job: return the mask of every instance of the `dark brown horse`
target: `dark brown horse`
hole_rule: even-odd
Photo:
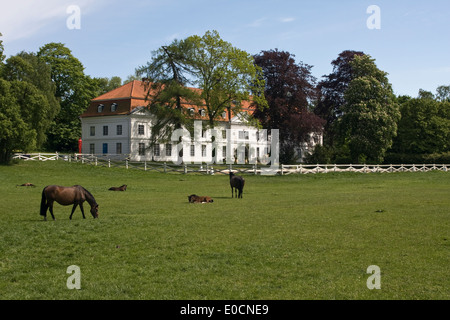
[[[126,191],[127,187],[127,185],[123,185],[119,187],[113,187],[109,188],[109,190],[116,191]]]
[[[96,218],[98,217],[98,205],[93,196],[88,190],[81,186],[77,185],[70,187],[66,187],[54,185],[49,185],[43,189],[42,194],[41,204],[40,215],[44,216],[44,220],[46,220],[47,210],[48,208],[52,216],[53,220],[55,220],[53,212],[53,205],[55,201],[60,204],[65,206],[69,205],[73,205],[72,211],[70,217],[72,220],[72,215],[79,204],[84,220],[85,216],[83,206],[83,202],[86,201],[90,204],[91,208],[90,211],[93,217]]]
[[[244,178],[243,177],[234,175],[234,173],[230,171],[229,174],[232,197],[233,199],[233,190],[237,198],[242,198],[243,190],[245,182]],[[236,193],[239,191],[239,194]]]

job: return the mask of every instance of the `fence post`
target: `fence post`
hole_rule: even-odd
[[[185,162],[184,167],[184,174],[187,174],[187,165]]]
[[[110,168],[111,167],[110,158],[108,158],[108,168]]]
[[[126,164],[124,165],[126,165],[126,169],[128,169],[128,160],[126,160]]]
[[[144,171],[147,171],[147,163],[145,159],[144,164]]]
[[[281,164],[281,175],[285,174],[284,173],[284,166],[285,165]]]
[[[167,166],[165,161],[164,163],[164,172],[165,174],[167,169],[166,168]]]

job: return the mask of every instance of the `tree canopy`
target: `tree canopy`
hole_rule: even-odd
[[[139,74],[146,74],[148,79],[153,85],[150,89],[148,98],[150,108],[158,108],[160,118],[167,119],[166,115],[170,115],[175,121],[175,125],[186,124],[188,117],[182,107],[182,103],[190,103],[205,109],[208,120],[209,126],[214,126],[215,121],[226,111],[233,111],[235,115],[241,111],[241,101],[253,99],[258,105],[265,106],[265,101],[263,93],[264,83],[260,69],[253,62],[253,57],[246,52],[234,47],[229,43],[221,39],[218,31],[208,31],[202,36],[194,35],[182,40],[175,40],[168,46],[164,46],[157,50],[149,63],[137,70]],[[191,86],[199,90],[187,89]]]
[[[84,67],[80,61],[72,55],[71,50],[61,43],[49,43],[40,48],[37,55],[51,67],[51,77],[56,87],[55,96],[59,100],[61,108],[48,132],[48,141],[47,148],[60,151],[72,151],[76,150],[78,140],[81,136],[81,123],[79,117],[87,108],[91,99],[95,97],[98,92],[98,83],[88,76],[84,75]]]
[[[342,108],[343,114],[339,124],[340,128],[340,135],[341,143],[349,148],[351,159],[353,163],[377,162],[383,161],[386,151],[391,147],[393,139],[396,135],[397,131],[397,123],[400,118],[400,110],[387,77],[387,73],[378,69],[373,59],[367,55],[355,56],[351,63],[354,74],[354,78],[350,82],[344,95],[345,103]]]
[[[288,52],[275,50],[263,51],[255,57],[255,62],[262,70],[266,84],[264,94],[268,103],[268,108],[257,108],[254,115],[260,122],[263,127],[269,129],[279,129],[281,143],[280,154],[280,160],[284,163],[295,161],[296,155],[295,150],[301,143],[309,142],[311,133],[321,133],[323,130],[324,121],[309,110],[309,106],[314,102],[316,96],[315,85],[315,79],[311,73],[311,66],[301,63],[303,62],[296,63],[293,55]]]

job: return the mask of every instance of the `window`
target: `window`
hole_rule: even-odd
[[[190,115],[194,115],[195,112],[194,108],[189,108],[189,111]]]
[[[223,146],[222,149],[222,155],[223,159],[225,159],[227,155],[227,153],[226,155],[227,150],[226,146]]]
[[[225,110],[222,114],[222,118],[225,119],[226,119],[227,115],[227,113]]]
[[[239,131],[239,139],[247,139],[248,141],[249,137],[249,132],[247,131]]]
[[[108,152],[108,144],[107,143],[103,143],[103,149],[102,147],[103,151],[103,154],[107,154]]]
[[[153,147],[153,155],[156,156],[160,156],[160,146],[159,144],[155,144]]]
[[[116,143],[116,154],[122,154],[122,143]]]
[[[202,157],[206,157],[206,145],[202,145]]]
[[[117,103],[112,103],[111,106],[111,112],[116,112],[117,108],[118,104],[117,106]]]
[[[206,114],[206,113],[204,109],[200,109],[199,112],[199,113],[203,118]]]
[[[195,145],[191,145],[190,148],[190,156],[193,157],[195,156]]]
[[[97,112],[99,112],[99,113],[103,111],[104,107],[104,105],[103,104],[99,104],[97,108]]]
[[[172,144],[166,144],[165,146],[165,150],[166,156],[170,157],[172,154]]]
[[[122,135],[122,125],[117,125],[116,130],[116,134],[118,135]]]
[[[103,126],[103,135],[106,136],[108,135],[108,126]]]
[[[90,136],[95,136],[95,126],[90,126]]]
[[[92,142],[89,146],[89,153],[91,154],[95,154],[95,144],[93,143]]]
[[[140,135],[144,135],[145,133],[145,129],[143,128],[145,128],[143,124],[139,124],[138,127],[138,134]]]
[[[222,130],[222,138],[225,139],[226,139],[226,130]]]
[[[145,155],[145,143],[139,143],[138,150],[138,154],[141,155]]]

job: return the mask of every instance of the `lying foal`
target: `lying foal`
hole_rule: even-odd
[[[213,202],[213,199],[207,196],[198,196],[194,194],[194,195],[187,196],[190,203],[208,203]]]

